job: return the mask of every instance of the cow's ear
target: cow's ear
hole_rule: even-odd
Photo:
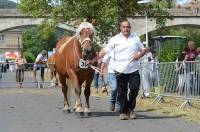
[[[82,23],[81,19],[77,19],[74,21],[74,25],[77,26],[78,26]]]
[[[97,22],[96,19],[92,19],[91,22],[91,23],[93,26],[97,26]]]

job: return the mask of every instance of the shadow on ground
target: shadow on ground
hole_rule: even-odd
[[[141,114],[140,115],[141,111],[139,111],[138,110],[136,114],[137,118],[135,119],[161,119],[174,118],[178,118],[182,116],[166,116],[154,115],[150,115],[150,116],[145,114]],[[115,112],[92,112],[91,118],[92,117],[97,117],[112,116],[119,116],[119,113]],[[146,111],[142,111],[143,112],[144,112]]]

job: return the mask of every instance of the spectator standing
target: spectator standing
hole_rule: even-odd
[[[145,97],[149,97],[150,93],[150,80],[151,72],[152,72],[150,63],[152,60],[152,53],[150,52],[146,54],[141,58],[141,64],[142,68],[141,71],[142,83],[144,90],[144,95]]]
[[[157,68],[156,68],[158,63],[159,63],[158,59],[156,55],[156,52],[154,51],[152,51],[152,60],[150,61],[151,65],[151,71],[152,69],[150,76],[153,88],[155,88],[155,83],[158,78],[157,77]]]
[[[186,67],[185,63],[187,60],[187,59],[186,55],[188,51],[187,50],[186,48],[185,50],[180,53],[176,61],[176,65],[174,66],[176,66],[176,70],[178,74],[178,85],[179,95],[183,95],[183,89],[189,87],[190,87],[190,76],[187,72],[186,74]]]
[[[103,92],[104,81],[103,76],[101,76],[99,72],[95,71],[94,76],[94,84],[95,92],[98,93],[99,89]],[[97,68],[100,69],[101,68],[102,60],[103,59],[99,59],[98,61]]]
[[[2,71],[3,70],[2,72],[6,73],[9,69],[9,61],[6,59],[4,63],[2,63],[2,69],[3,67]]]
[[[197,49],[194,41],[190,41],[188,42],[187,51],[187,61],[195,61],[195,60],[198,55]]]
[[[46,65],[47,59],[47,51],[46,50],[42,50],[40,54],[39,53],[35,61],[33,68],[34,77],[34,81],[37,82],[37,70],[40,70],[40,75],[42,83],[44,80],[44,73]],[[44,86],[41,85],[40,87],[42,88]]]
[[[22,84],[24,80],[24,77],[25,65],[27,62],[25,58],[21,52],[19,52],[19,54],[15,61],[16,67],[16,82],[18,82],[18,87],[21,88],[22,88]]]
[[[187,94],[192,94],[194,95],[197,89],[197,85],[196,72],[196,63],[194,62],[196,58],[198,55],[198,54],[195,42],[193,41],[188,41],[187,51],[188,50],[186,57],[187,61],[188,61],[190,62],[186,62],[187,72],[189,72],[190,76],[191,84],[190,82],[190,87],[186,88],[189,90]]]
[[[119,111],[120,104],[119,103],[117,92],[117,82],[114,69],[114,52],[112,52],[110,53],[105,55],[103,59],[103,62],[101,67],[101,71],[106,71],[103,69],[107,68],[108,80],[108,84],[109,84],[111,89],[110,100],[110,111]]]

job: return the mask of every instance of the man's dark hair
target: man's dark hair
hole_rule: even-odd
[[[130,26],[130,23],[127,18],[124,18],[120,20],[120,25],[124,22],[128,22]]]

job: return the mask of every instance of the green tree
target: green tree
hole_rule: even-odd
[[[61,1],[57,2],[54,0],[21,0],[20,3],[19,7],[23,14],[24,13],[30,15],[34,17],[42,17],[46,18],[45,22],[43,24],[41,29],[45,29],[41,32],[43,34],[47,33],[48,34],[43,36],[47,37],[54,31],[55,27],[55,26],[58,22],[72,24],[75,20],[79,19],[88,21],[89,22],[96,21],[96,27],[97,31],[96,33],[102,43],[106,41],[107,41],[108,36],[111,36],[115,34],[118,30],[119,19],[123,18],[124,17],[131,17],[135,15],[137,13],[144,14],[144,9],[148,11],[149,16],[159,15],[164,13],[162,11],[160,14],[160,10],[156,10],[152,11],[154,7],[151,5],[146,6],[142,5],[138,5],[136,0],[59,0]],[[47,30],[52,30],[50,31]]]
[[[23,52],[24,55],[28,63],[34,63],[35,59],[35,56],[30,52]]]
[[[53,51],[52,50],[55,46],[58,39],[66,33],[63,30],[59,29],[55,30],[55,33],[51,34],[48,38],[43,37],[39,32],[40,32],[40,29],[36,27],[32,27],[32,28],[25,29],[23,32],[23,52],[27,53],[25,55],[25,56],[30,58],[30,62],[32,62],[33,57],[36,57],[39,52],[41,52],[41,50],[45,49],[49,51]]]

